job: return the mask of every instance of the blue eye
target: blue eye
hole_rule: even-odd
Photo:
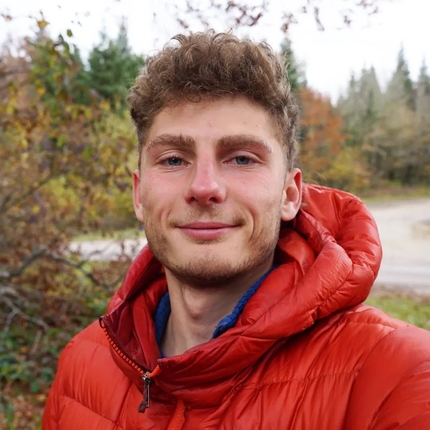
[[[234,158],[237,164],[240,165],[247,165],[251,162],[250,158],[243,156],[239,156]]]
[[[175,157],[171,157],[165,160],[168,166],[174,167],[178,167],[182,165],[183,161],[181,158]]]

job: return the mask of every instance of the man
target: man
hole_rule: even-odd
[[[430,429],[430,334],[361,304],[365,300],[376,277],[382,257],[376,225],[365,206],[353,195],[327,188],[302,184],[301,172],[295,167],[297,108],[291,96],[280,61],[267,45],[237,40],[233,35],[208,32],[176,37],[176,42],[149,59],[128,97],[137,130],[140,166],[134,175],[133,199],[137,218],[144,223],[148,244],[134,261],[118,293],[113,297],[106,315],[75,337],[61,355],[57,375],[48,399],[43,420],[43,430],[94,429],[246,429],[347,430]]]

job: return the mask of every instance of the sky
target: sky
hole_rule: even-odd
[[[289,34],[295,54],[303,64],[308,83],[311,87],[335,100],[344,92],[352,73],[358,76],[364,67],[374,66],[381,84],[384,87],[395,69],[398,52],[402,46],[411,72],[411,76],[415,81],[424,58],[430,70],[430,0],[383,0],[378,13],[371,16],[359,11],[355,13],[352,28],[347,28],[342,24],[340,10],[350,0],[313,0],[321,4],[321,18],[326,31],[319,31],[311,15],[296,14],[299,23],[291,25]],[[0,0],[0,13],[8,13],[15,18],[8,23],[0,18],[0,44],[9,36],[14,39],[31,34],[35,27],[34,20],[28,16],[39,16],[42,10],[53,36],[70,28],[73,33],[73,43],[77,44],[85,56],[100,39],[100,33],[103,29],[112,37],[116,36],[121,17],[126,17],[130,43],[135,53],[146,55],[153,53],[182,29],[176,24],[174,4],[181,8],[186,0],[141,0],[43,0]],[[241,32],[255,40],[265,40],[278,50],[284,36],[280,30],[282,12],[288,3],[289,11],[296,12],[305,0],[269,0],[269,11],[258,26]],[[209,15],[210,23],[218,31],[226,30],[226,22],[215,14]],[[201,30],[197,21],[189,20],[191,30]],[[199,0],[202,7],[210,0]]]

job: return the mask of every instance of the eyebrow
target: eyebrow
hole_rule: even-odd
[[[195,146],[195,141],[192,137],[188,136],[167,134],[163,134],[156,137],[149,142],[146,148],[146,152],[150,151],[152,148],[157,147],[170,146],[174,145],[182,148],[183,149],[193,149]]]
[[[230,135],[221,137],[216,144],[218,148],[231,149],[239,149],[245,147],[253,147],[257,149],[262,149],[269,153],[273,153],[273,149],[269,144],[259,137],[254,135],[239,134],[237,135]],[[171,146],[173,145],[185,150],[191,150],[195,148],[195,140],[190,136],[167,134],[163,134],[156,137],[149,142],[146,148],[146,152],[147,152],[156,147]]]
[[[254,135],[240,134],[238,135],[224,136],[217,142],[217,146],[222,148],[239,149],[245,147],[253,147],[257,149],[262,149],[269,153],[273,153],[273,148],[265,141],[259,137]]]

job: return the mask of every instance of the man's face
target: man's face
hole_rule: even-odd
[[[277,137],[275,126],[263,108],[244,97],[194,103],[185,102],[175,107],[163,109],[155,118],[142,151],[140,172],[134,174],[134,202],[137,218],[144,223],[148,243],[156,258],[178,279],[193,285],[213,286],[244,277],[262,274],[272,266],[281,220],[291,220],[296,215],[301,203],[301,173],[297,168],[287,173],[282,148]]]

